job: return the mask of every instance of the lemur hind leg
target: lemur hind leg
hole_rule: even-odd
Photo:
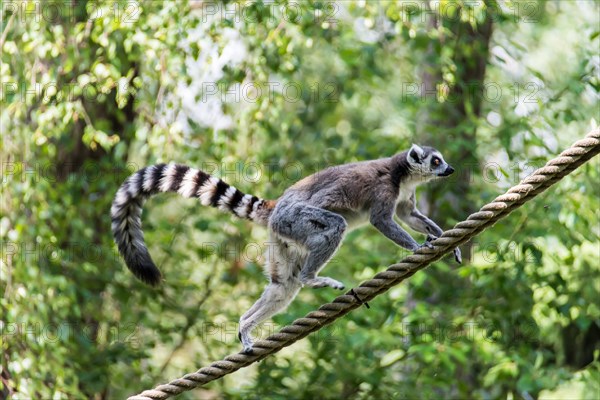
[[[317,273],[334,254],[341,242],[346,228],[346,222],[343,217],[323,209],[297,203],[288,206],[284,204],[272,214],[270,223],[271,233],[271,245],[267,252],[266,272],[270,275],[270,282],[259,299],[240,319],[239,337],[244,347],[244,352],[250,353],[252,349],[251,331],[263,321],[285,309],[295,297],[302,285],[318,288],[327,286],[339,289],[345,288],[342,283],[327,277],[317,277]]]
[[[263,321],[284,310],[295,297],[302,285],[296,276],[305,258],[305,251],[297,246],[290,246],[272,234],[267,248],[265,270],[269,275],[270,281],[261,296],[249,310],[241,317],[239,325],[239,338],[243,345],[245,353],[250,353],[252,349],[251,331]]]
[[[253,329],[265,320],[284,310],[295,297],[301,287],[300,281],[295,282],[275,283],[272,282],[267,285],[263,293],[257,302],[241,317],[239,325],[239,338],[243,345],[245,354],[252,352],[252,340],[250,335]]]
[[[313,288],[330,287],[337,289],[344,289],[344,285],[340,282],[328,277],[317,277],[318,273],[334,254],[342,241],[347,225],[343,217],[327,210],[300,203],[284,205],[271,218],[271,229],[278,234],[296,242],[307,250],[308,254],[302,266],[299,277],[302,284]]]

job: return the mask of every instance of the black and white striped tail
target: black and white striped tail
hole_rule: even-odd
[[[116,244],[129,269],[142,281],[152,285],[158,284],[161,279],[161,273],[153,262],[145,244],[141,224],[142,205],[146,198],[161,192],[176,192],[185,197],[189,198],[194,197],[199,198],[203,205],[209,205],[230,212],[239,217],[246,218],[266,226],[273,203],[241,192],[223,181],[200,170],[183,165],[169,164],[160,164],[143,168],[132,175],[126,180],[117,192],[111,208],[112,230]]]

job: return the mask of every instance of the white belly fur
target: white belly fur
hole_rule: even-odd
[[[338,213],[346,220],[348,225],[347,232],[353,230],[369,222],[369,213],[366,211],[347,211]]]

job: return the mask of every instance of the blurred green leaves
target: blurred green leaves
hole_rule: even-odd
[[[144,205],[145,238],[166,279],[158,290],[135,281],[116,253],[110,234],[109,206],[119,185],[131,172],[149,163],[174,161],[207,168],[247,192],[274,198],[299,178],[330,165],[393,155],[414,142],[436,146],[462,174],[431,185],[420,193],[421,204],[445,229],[518,181],[589,130],[591,121],[599,121],[598,6],[590,2],[260,2],[81,1],[71,7],[70,2],[25,2],[31,14],[2,3],[1,126],[2,133],[1,260],[2,393],[24,398],[122,398],[193,370],[238,349],[236,321],[260,294],[265,281],[260,265],[267,232],[174,195],[159,196]],[[471,261],[457,268],[451,259],[441,261],[351,315],[253,367],[181,398],[449,398],[553,397],[590,398],[598,391],[600,211],[600,164],[595,160],[473,241]],[[350,233],[325,272],[351,287],[407,254],[370,227]],[[259,331],[264,336],[334,297],[333,292],[303,290],[287,312]],[[234,166],[236,162],[259,166],[256,174]],[[491,17],[489,50],[481,38]],[[472,73],[485,65],[483,77]],[[51,19],[53,4],[61,12]]]

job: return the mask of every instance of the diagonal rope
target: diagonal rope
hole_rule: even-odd
[[[467,241],[509,214],[514,210],[544,191],[600,152],[600,129],[595,129],[583,139],[578,141],[565,151],[503,194],[484,206],[466,220],[457,224],[432,243],[433,249],[423,248],[353,289],[294,322],[267,338],[256,342],[253,347],[253,354],[236,353],[197,371],[129,398],[128,400],[162,400],[195,388],[234,372],[262,359],[303,338],[309,334],[332,322],[404,280],[443,256],[459,245]]]

